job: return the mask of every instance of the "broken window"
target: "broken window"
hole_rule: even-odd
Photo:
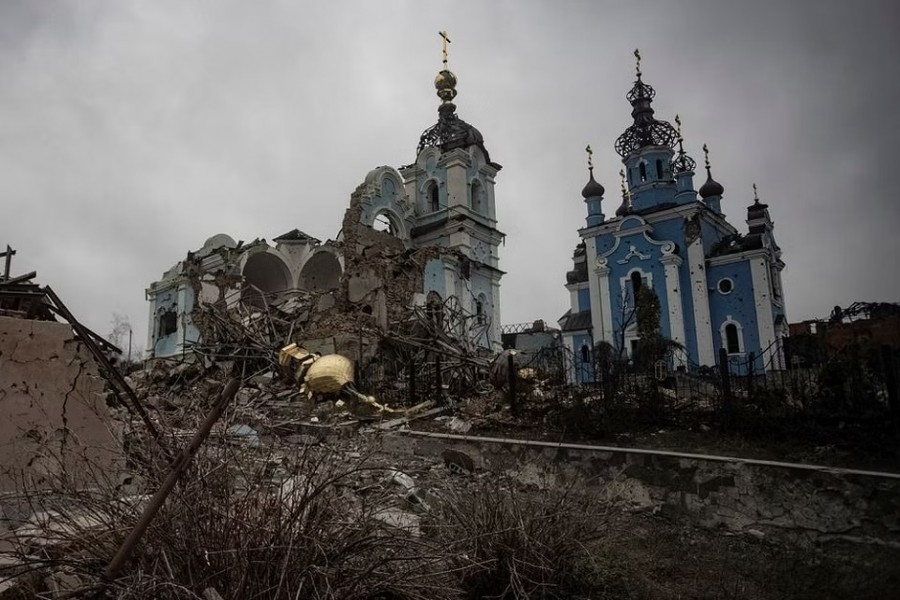
[[[638,271],[633,271],[630,276],[632,287],[633,297],[637,300],[638,293],[643,283],[643,279],[641,273]]]
[[[725,326],[726,349],[729,354],[735,354],[740,353],[740,344],[738,328],[734,323],[730,323]]]
[[[390,234],[395,237],[397,233],[393,223],[390,218],[386,213],[382,212],[376,216],[373,222],[373,229]]]
[[[428,293],[426,301],[426,314],[429,320],[436,325],[439,329],[442,328],[443,318],[443,302],[440,295],[436,292],[432,291]]]
[[[160,313],[158,325],[158,338],[162,338],[173,334],[177,332],[177,314],[175,309],[171,308]]]
[[[484,308],[485,298],[483,294],[481,294],[475,303],[476,323],[482,325],[486,323],[486,316],[484,312]]]

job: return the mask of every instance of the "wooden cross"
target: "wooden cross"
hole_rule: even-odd
[[[446,31],[440,31],[439,34],[442,39],[442,44],[443,64],[445,69],[447,69],[448,61],[448,44],[451,42]]]
[[[11,261],[11,257],[16,254],[16,251],[12,249],[8,244],[5,252],[0,252],[0,257],[5,257],[5,266],[4,271],[3,280],[8,280],[10,277]]]
[[[589,169],[593,170],[592,156],[593,152],[590,145],[587,145],[585,150],[588,156],[588,163]]]

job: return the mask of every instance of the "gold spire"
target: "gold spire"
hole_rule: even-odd
[[[439,34],[442,39],[442,46],[443,66],[444,70],[448,70],[448,44],[451,42],[446,31],[440,31]]]
[[[585,150],[588,156],[587,160],[588,164],[589,170],[592,170],[593,168],[592,156],[593,152],[590,145],[588,143]]]
[[[448,68],[448,44],[451,42],[446,31],[440,31],[439,35],[442,39],[443,68],[438,74],[435,79],[435,86],[438,96],[442,101],[442,105],[448,105],[452,107],[452,101],[457,94],[456,87],[457,81],[456,77]]]
[[[641,55],[639,49],[634,49],[634,55],[636,59],[636,74],[638,79],[640,79],[642,75],[641,66]]]
[[[707,170],[710,170],[709,154],[708,147],[706,143],[703,144],[703,149],[705,160],[705,166]]]

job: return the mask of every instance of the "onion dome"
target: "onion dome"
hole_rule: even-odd
[[[438,109],[439,116],[436,124],[426,130],[421,134],[416,154],[429,147],[437,147],[444,151],[476,145],[482,150],[488,163],[492,162],[484,145],[484,139],[481,133],[473,126],[460,119],[456,113],[456,106],[452,101],[457,95],[456,85],[458,81],[456,76],[447,67],[446,43],[450,40],[442,33],[445,42],[444,49],[444,67],[437,75],[434,82],[437,95],[442,101]]]
[[[586,199],[593,197],[602,197],[605,192],[605,188],[598,182],[594,179],[593,172],[593,166],[589,170],[590,174],[588,183],[585,186],[582,191],[583,198]]]
[[[664,146],[672,148],[677,137],[675,129],[667,122],[654,119],[654,110],[651,105],[652,100],[655,96],[655,90],[649,85],[643,82],[641,76],[639,50],[634,50],[637,58],[637,78],[631,90],[627,93],[626,97],[632,107],[633,124],[626,129],[617,139],[615,143],[615,151],[624,158],[644,147],[651,146]]]
[[[678,148],[677,156],[673,163],[674,173],[678,174],[679,173],[688,172],[693,173],[697,164],[684,150],[680,116],[676,114],[675,118]]]
[[[707,173],[707,180],[698,191],[700,197],[704,199],[716,196],[722,196],[724,192],[724,188],[721,184],[714,180],[711,174],[711,170],[708,153],[708,148],[706,144],[704,144],[703,149],[705,156],[705,166]]]

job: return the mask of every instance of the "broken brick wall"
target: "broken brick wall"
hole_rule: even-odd
[[[54,322],[29,320],[0,316],[0,452],[0,492],[16,491],[24,481],[32,489],[46,488],[63,469],[71,475],[73,484],[90,486],[93,480],[92,468],[105,475],[112,475],[121,455],[116,424],[108,412],[106,401],[108,391],[105,380],[99,376],[97,365],[85,347],[75,339],[70,325]]]

